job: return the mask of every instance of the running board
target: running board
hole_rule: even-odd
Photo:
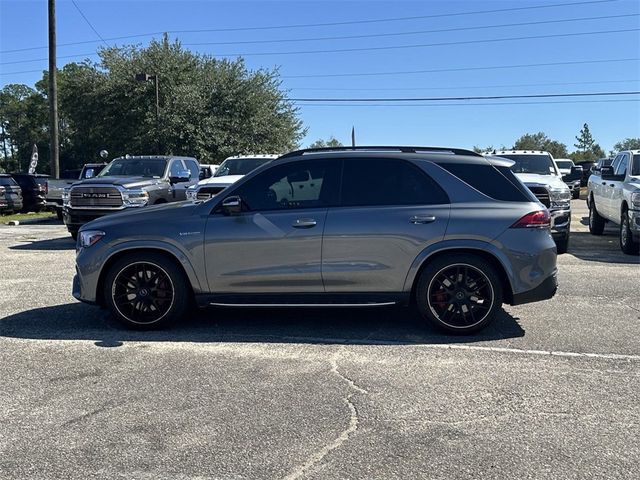
[[[395,305],[399,302],[379,302],[357,303],[322,303],[318,304],[308,303],[291,303],[287,304],[269,303],[227,303],[209,302],[210,306],[226,307],[255,308],[290,308],[294,307],[303,308],[354,308],[371,307],[390,306]]]

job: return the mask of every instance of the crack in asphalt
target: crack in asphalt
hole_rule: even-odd
[[[350,416],[348,426],[331,442],[313,454],[302,464],[298,466],[290,473],[283,480],[294,480],[314,471],[321,461],[331,452],[341,447],[358,428],[359,424],[359,417],[357,409],[351,399],[356,393],[368,394],[367,390],[359,386],[351,379],[339,371],[336,360],[331,360],[331,367],[330,372],[334,374],[349,386],[350,389],[356,391],[347,395],[343,400],[349,411]]]

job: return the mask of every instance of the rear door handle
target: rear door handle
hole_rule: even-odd
[[[292,227],[297,228],[310,228],[315,227],[317,223],[315,219],[307,218],[299,218],[301,219],[296,219],[292,225]]]
[[[415,224],[426,224],[434,222],[436,219],[436,217],[432,215],[415,215],[417,216],[413,216],[409,219],[410,223]]]

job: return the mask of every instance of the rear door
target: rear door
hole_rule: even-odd
[[[397,293],[402,292],[406,276],[413,261],[422,250],[430,244],[443,238],[448,221],[450,208],[448,197],[438,184],[416,165],[401,159],[369,158],[349,158],[344,160],[340,207],[329,209],[326,221],[322,252],[322,275],[326,292],[337,293],[363,292],[374,293]]]

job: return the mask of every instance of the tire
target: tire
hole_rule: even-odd
[[[56,209],[56,216],[58,220],[62,221],[63,219],[63,214],[61,209]]]
[[[188,311],[191,296],[187,278],[181,268],[165,255],[158,253],[131,253],[122,257],[111,266],[105,277],[103,297],[114,318],[127,328],[142,330],[149,330],[163,328],[179,320]]]
[[[627,212],[623,212],[620,224],[620,246],[623,253],[630,255],[638,255],[640,252],[640,242],[634,241],[633,238],[629,223],[629,218]]]
[[[78,230],[69,230],[69,232],[72,237],[74,241],[77,241],[78,234]]]
[[[596,208],[595,201],[592,196],[589,205],[589,230],[592,235],[602,235],[604,231],[605,222],[603,217],[600,216]]]
[[[569,232],[567,232],[567,234],[555,241],[557,250],[557,254],[563,254],[567,253],[569,244],[570,236]]]
[[[439,329],[450,333],[462,335],[479,331],[489,325],[494,319],[503,299],[503,288],[499,277],[494,267],[481,257],[471,254],[446,254],[431,261],[421,273],[416,288],[416,301],[421,317]],[[478,289],[478,282],[482,282]]]
[[[581,193],[579,188],[575,189],[575,187],[572,193],[572,198],[575,199],[579,199]]]

